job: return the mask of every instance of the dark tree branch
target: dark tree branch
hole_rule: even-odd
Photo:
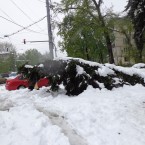
[[[96,0],[92,0],[96,8],[97,13],[98,11],[98,16],[101,23],[102,27],[104,30],[104,35],[106,40],[107,50],[108,48],[109,59],[109,63],[114,63],[114,60],[112,48],[111,39],[109,34],[108,29],[106,26],[105,21],[101,13],[101,12],[100,8],[99,3],[96,2]],[[98,1],[100,2],[101,0]]]
[[[98,4],[99,8],[103,2],[102,0],[99,0]]]

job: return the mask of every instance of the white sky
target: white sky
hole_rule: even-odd
[[[46,15],[46,9],[45,0],[0,0],[0,16],[2,16],[8,19],[12,18],[11,19],[20,25],[24,26],[28,26],[28,25],[33,23],[33,22],[37,21]],[[43,53],[47,51],[49,51],[48,44],[49,43],[28,43],[25,45],[22,43],[24,38],[27,41],[46,40],[48,40],[47,31],[47,20],[45,17],[45,19],[36,25],[29,28],[31,29],[41,33],[43,33],[44,34],[31,33],[33,32],[26,31],[26,30],[16,34],[8,38],[2,39],[0,39],[0,42],[5,41],[7,41],[12,43],[15,45],[18,52],[23,52],[31,48],[35,48],[39,51]],[[0,37],[3,37],[4,35],[8,35],[13,33],[21,29],[21,27],[15,25],[5,20],[0,17]],[[127,2],[126,1],[128,0],[104,0],[104,5],[108,8],[113,5],[114,7],[114,11],[119,12],[123,11],[125,6]],[[28,16],[26,17],[12,2],[12,1],[18,5]],[[57,44],[58,37],[55,36],[55,41]],[[59,2],[61,0],[51,0],[52,2],[55,1]],[[61,53],[57,54],[60,55],[60,54]]]

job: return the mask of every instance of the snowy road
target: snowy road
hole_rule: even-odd
[[[39,108],[38,106],[36,107],[37,109],[38,110],[43,113],[47,116],[48,116],[51,121],[53,125],[55,125],[59,126],[62,130],[63,133],[68,137],[70,144],[71,145],[87,145],[87,143],[80,135],[79,136],[75,130],[73,130],[65,119],[64,116],[59,116],[59,114],[56,114],[52,112],[48,112],[47,110],[44,110],[44,108]]]
[[[57,126],[61,129],[62,134],[64,134],[69,142],[68,144],[70,145],[87,145],[86,140],[84,139],[79,135],[75,132],[76,131],[72,129],[63,116],[59,116],[59,114],[55,114],[55,111],[54,113],[52,112],[48,112],[50,111],[46,110],[40,106],[35,104],[34,106],[36,110],[34,111],[37,111],[41,113],[43,113],[43,115],[49,119],[48,123],[49,122],[53,123],[51,124]],[[0,99],[2,102],[0,104],[0,109],[1,113],[0,115],[2,114],[6,114],[10,117],[9,115],[8,115],[10,111],[10,115],[11,113],[10,109],[11,110],[13,110],[13,109],[15,105],[10,101],[10,103],[5,97],[4,101],[3,99]],[[0,91],[3,92],[5,92],[5,88],[4,85],[1,85],[0,87]],[[22,113],[21,116],[23,118],[25,114]],[[16,142],[12,141],[14,142],[11,142],[11,144],[15,144]],[[4,141],[4,145],[8,143],[7,140],[5,143]],[[63,144],[67,144],[68,143],[60,143],[63,145]],[[49,143],[49,140],[48,143],[49,144],[51,145],[52,143]],[[53,144],[57,144],[58,143],[54,143],[53,141]],[[16,117],[16,120],[17,118],[20,122],[20,120]],[[2,142],[3,144],[3,139],[2,138]],[[19,142],[19,138],[17,141]],[[57,140],[54,142],[58,142]],[[27,128],[29,126],[28,124]],[[12,135],[13,134],[9,135],[12,136]],[[2,133],[1,135],[3,136]],[[26,143],[25,141],[24,144]],[[10,93],[9,91],[8,93]],[[12,93],[14,93],[13,91]],[[27,105],[26,107],[28,107]],[[4,119],[6,119],[5,117]]]
[[[116,89],[109,91],[105,89],[99,90],[89,87],[85,92],[80,95],[76,97],[69,97],[63,94],[58,95],[57,97],[52,97],[50,93],[46,93],[46,88],[42,88],[41,90],[35,90],[30,92],[28,89],[22,90],[12,91],[10,92],[5,90],[4,86],[0,86],[0,145],[129,145],[127,144],[136,145],[144,145],[145,143],[145,88],[140,85],[134,86],[125,86],[122,88]]]

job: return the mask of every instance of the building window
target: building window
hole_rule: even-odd
[[[124,61],[127,62],[128,62],[128,58],[126,57],[124,57]]]
[[[127,39],[125,38],[123,38],[123,44],[127,44]]]
[[[129,51],[129,48],[124,48],[124,53],[125,53]]]

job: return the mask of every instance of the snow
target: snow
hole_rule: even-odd
[[[37,66],[43,68],[45,66],[42,64],[40,64]]]
[[[85,73],[84,69],[78,65],[76,65],[76,70],[78,75]]]
[[[115,74],[114,70],[118,70],[118,71],[126,74],[131,76],[136,75],[137,75],[144,79],[144,83],[145,81],[145,69],[139,69],[137,68],[145,66],[145,64],[141,63],[137,64],[132,67],[125,67],[117,66],[113,64],[109,64],[107,63],[104,65],[96,62],[88,61],[87,61],[83,59],[77,58],[66,57],[64,58],[56,58],[56,60],[62,60],[66,61],[75,60],[79,61],[80,63],[87,64],[91,66],[96,66],[94,67],[98,66],[99,67],[97,71],[94,71],[101,76],[105,76],[104,77],[106,76]],[[77,73],[78,71],[81,75],[81,73],[85,73],[86,72],[77,66]]]
[[[98,69],[98,72],[100,76],[105,76],[103,77],[114,74],[114,71],[109,68],[105,66],[102,66],[102,67]]]
[[[44,87],[38,90],[31,91],[27,89],[21,90],[9,91],[5,90],[5,85],[0,85],[0,145],[129,145],[145,145],[145,88],[141,85],[137,84],[134,86],[125,85],[119,88],[114,88],[110,91],[105,88],[103,83],[97,82],[102,89],[95,89],[90,86],[81,94],[75,97],[68,97],[62,87],[57,93],[48,92],[46,87]],[[101,76],[114,75],[116,70],[132,76],[135,74],[145,79],[145,73],[144,69],[139,69],[144,65],[140,64],[135,65],[132,67],[126,67],[116,66],[112,64],[105,64],[105,65],[76,58],[80,63],[84,63],[93,66],[98,66],[98,70],[94,71]],[[76,65],[77,74],[80,75],[86,73],[82,67],[78,65]],[[114,80],[117,84],[123,80],[113,77]],[[69,61],[74,58],[64,58]],[[33,68],[30,66],[25,66],[28,68]]]
[[[25,65],[25,68],[33,68],[33,66],[31,65]]]
[[[144,69],[140,69],[133,67],[126,67],[116,66],[113,64],[105,64],[105,66],[111,69],[114,69],[120,71],[118,72],[122,72],[128,75],[133,76],[134,74],[139,76],[144,79],[144,83],[145,81],[145,70]]]
[[[99,66],[100,67],[104,65],[96,62],[88,61],[87,61],[83,59],[79,58],[67,57],[58,57],[54,59],[57,60],[65,60],[63,61],[76,60],[80,62],[80,63],[84,63],[89,65],[92,66]]]
[[[131,67],[137,68],[141,68],[145,67],[145,64],[143,63],[138,63],[134,65]]]
[[[25,145],[29,145],[29,144],[33,145],[37,145],[41,144],[44,145],[53,144],[57,145],[62,144],[69,145],[67,138],[64,137],[60,130],[61,129],[56,126],[52,126],[48,118],[41,113],[37,111],[36,111],[34,107],[29,105],[21,105],[23,106],[19,106],[11,108],[10,110],[5,112],[1,112],[0,116],[1,120],[0,119],[1,129],[0,135],[1,139],[1,145],[10,144]],[[54,141],[57,140],[57,142]]]
[[[39,90],[28,91],[28,89],[12,91],[6,91],[4,86],[0,86],[0,145],[74,145],[72,142],[73,135],[79,136],[85,143],[81,144],[84,145],[144,145],[145,143],[145,88],[141,85],[138,84],[134,86],[126,86],[126,85],[121,88],[115,88],[111,91],[104,88],[101,90],[92,88],[90,85],[86,91],[76,97],[69,97],[60,92],[57,97],[53,97],[50,93],[46,92],[47,88],[44,87]],[[68,128],[70,129],[64,130],[65,125],[70,127]],[[77,138],[75,144],[79,144]],[[68,132],[73,133],[70,137]],[[61,122],[56,123],[55,119]],[[64,127],[61,126],[64,124]]]

